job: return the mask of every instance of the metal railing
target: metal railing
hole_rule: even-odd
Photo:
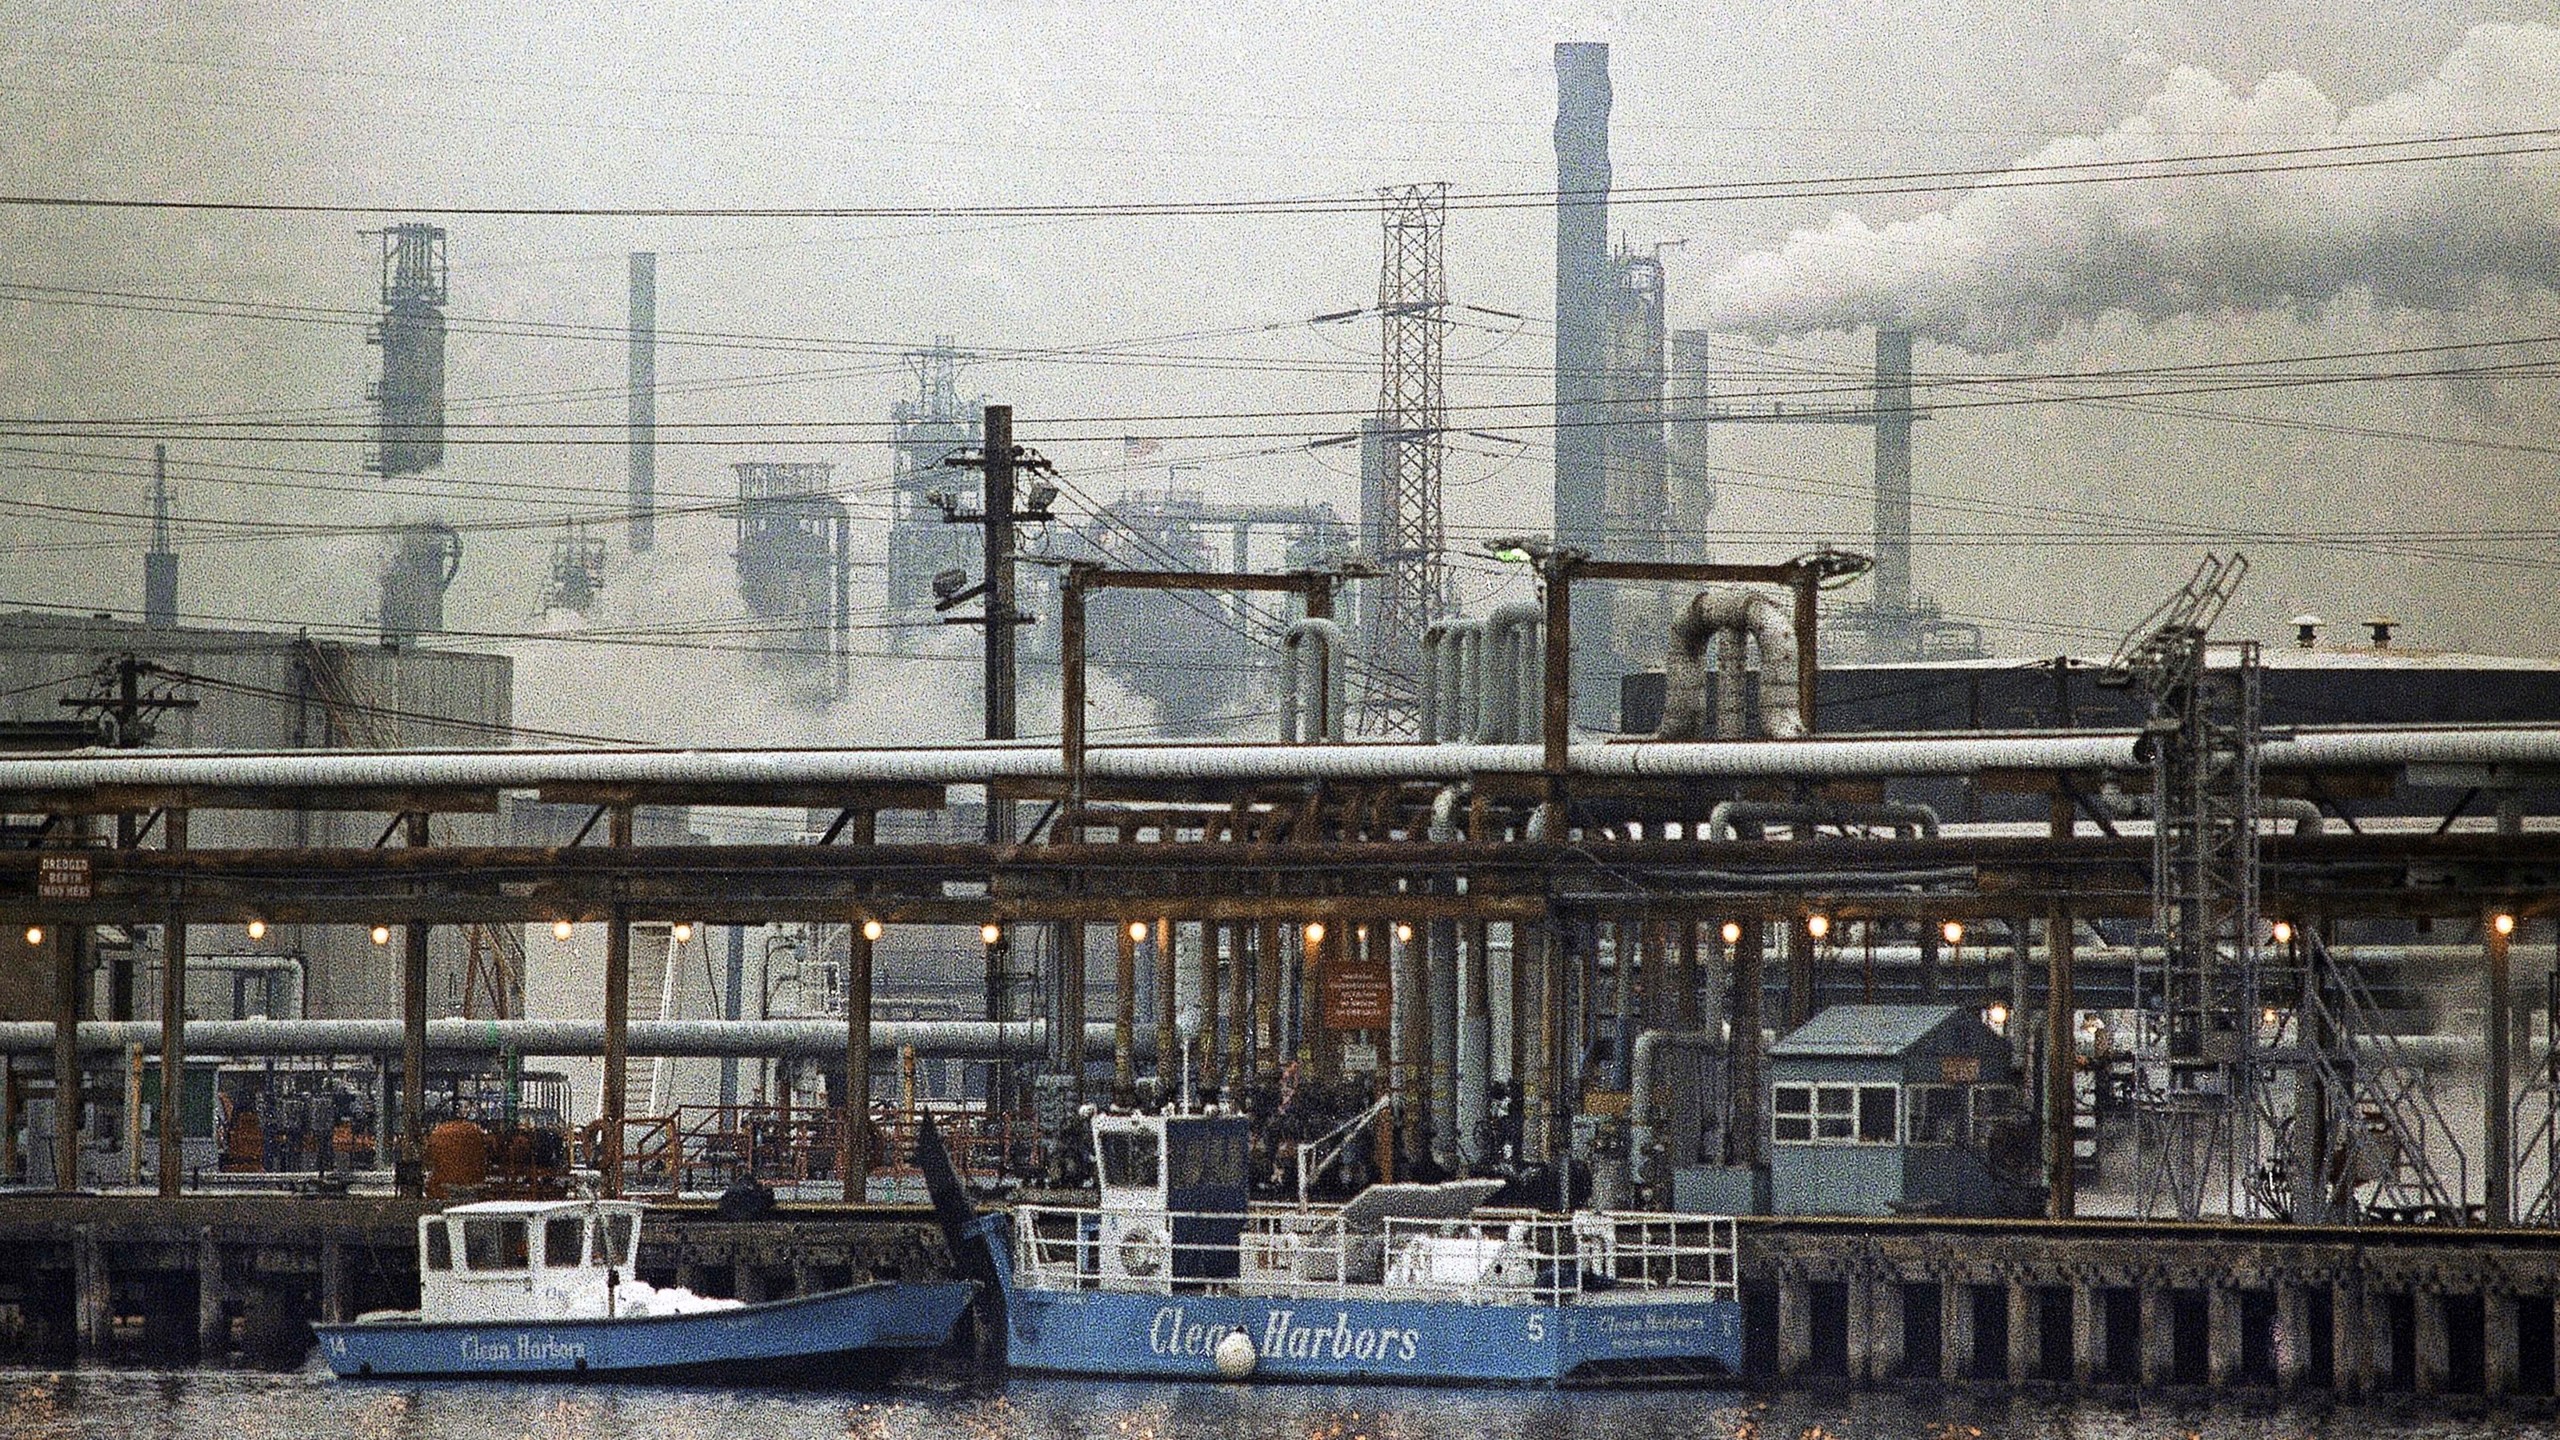
[[[751,1176],[767,1185],[792,1185],[840,1178],[844,1136],[842,1111],[819,1106],[680,1105],[668,1116],[627,1118],[624,1133],[625,1194],[666,1195],[716,1193]],[[1014,1136],[1011,1118],[978,1110],[936,1110],[931,1112],[963,1181],[978,1189],[1005,1175]],[[876,1113],[868,1117],[872,1177],[922,1184],[913,1161],[915,1134],[926,1111]],[[598,1121],[583,1138],[581,1163],[596,1164]]]
[[[1644,1212],[1586,1212],[1566,1218],[1523,1211],[1481,1211],[1463,1219],[1389,1218],[1375,1230],[1350,1228],[1338,1211],[1259,1206],[1246,1215],[1022,1205],[1013,1209],[1015,1282],[1024,1288],[1109,1290],[1150,1293],[1213,1289],[1244,1294],[1446,1300],[1487,1304],[1560,1304],[1672,1298],[1737,1299],[1734,1221],[1727,1217]]]

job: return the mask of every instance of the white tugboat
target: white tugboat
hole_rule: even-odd
[[[626,1200],[485,1201],[450,1208],[419,1220],[421,1308],[415,1312],[375,1312],[348,1324],[315,1326],[327,1361],[341,1377],[406,1377],[723,1379],[848,1386],[886,1383],[905,1354],[941,1345],[976,1289],[971,1283],[878,1282],[755,1305],[650,1286],[633,1274],[644,1207]]]

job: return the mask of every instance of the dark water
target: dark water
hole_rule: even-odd
[[[0,1436],[8,1440],[413,1440],[802,1440],[1176,1440],[1693,1440],[2007,1440],[2311,1440],[2403,1435],[2479,1440],[2545,1428],[2538,1422],[2445,1414],[2442,1407],[2394,1409],[2130,1404],[1859,1394],[1574,1393],[1296,1386],[1253,1388],[1032,1381],[973,1387],[913,1386],[878,1395],[690,1388],[452,1384],[345,1385],[320,1374],[277,1375],[213,1371],[0,1372]]]

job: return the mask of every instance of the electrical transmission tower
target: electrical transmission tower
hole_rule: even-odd
[[[2198,1218],[2212,1174],[2235,1175],[2257,1160],[2256,1126],[2249,1127],[2250,1157],[2235,1156],[2235,1117],[2246,1111],[2255,1071],[2261,978],[2258,965],[2260,672],[2254,643],[2238,645],[2235,665],[2207,665],[2208,632],[2247,572],[2247,559],[2235,552],[2228,561],[2208,554],[2187,583],[2128,634],[2107,666],[2103,683],[2140,686],[2152,700],[2147,733],[2153,749],[2154,899],[2161,954],[2158,967],[2137,969],[2137,995],[2146,1019],[2137,1047],[2138,1204],[2145,1215],[2165,1201],[2182,1220]]]
[[[1421,633],[1450,610],[1442,499],[1446,415],[1443,388],[1443,361],[1448,301],[1442,251],[1447,183],[1439,182],[1382,189],[1383,245],[1378,306],[1383,329],[1379,407],[1363,447],[1365,528],[1382,576],[1373,582],[1364,625],[1368,663],[1362,689],[1363,728],[1375,733],[1413,734],[1418,723]]]

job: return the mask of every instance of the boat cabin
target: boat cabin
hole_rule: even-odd
[[[1249,1120],[1237,1114],[1096,1114],[1091,1121],[1099,1182],[1100,1264],[1106,1278],[1135,1281],[1235,1279],[1237,1254],[1249,1207]]]
[[[419,1219],[421,1319],[430,1322],[525,1320],[607,1317],[614,1312],[614,1292],[633,1274],[642,1205],[625,1200],[571,1200],[567,1201],[491,1201],[456,1206]]]

